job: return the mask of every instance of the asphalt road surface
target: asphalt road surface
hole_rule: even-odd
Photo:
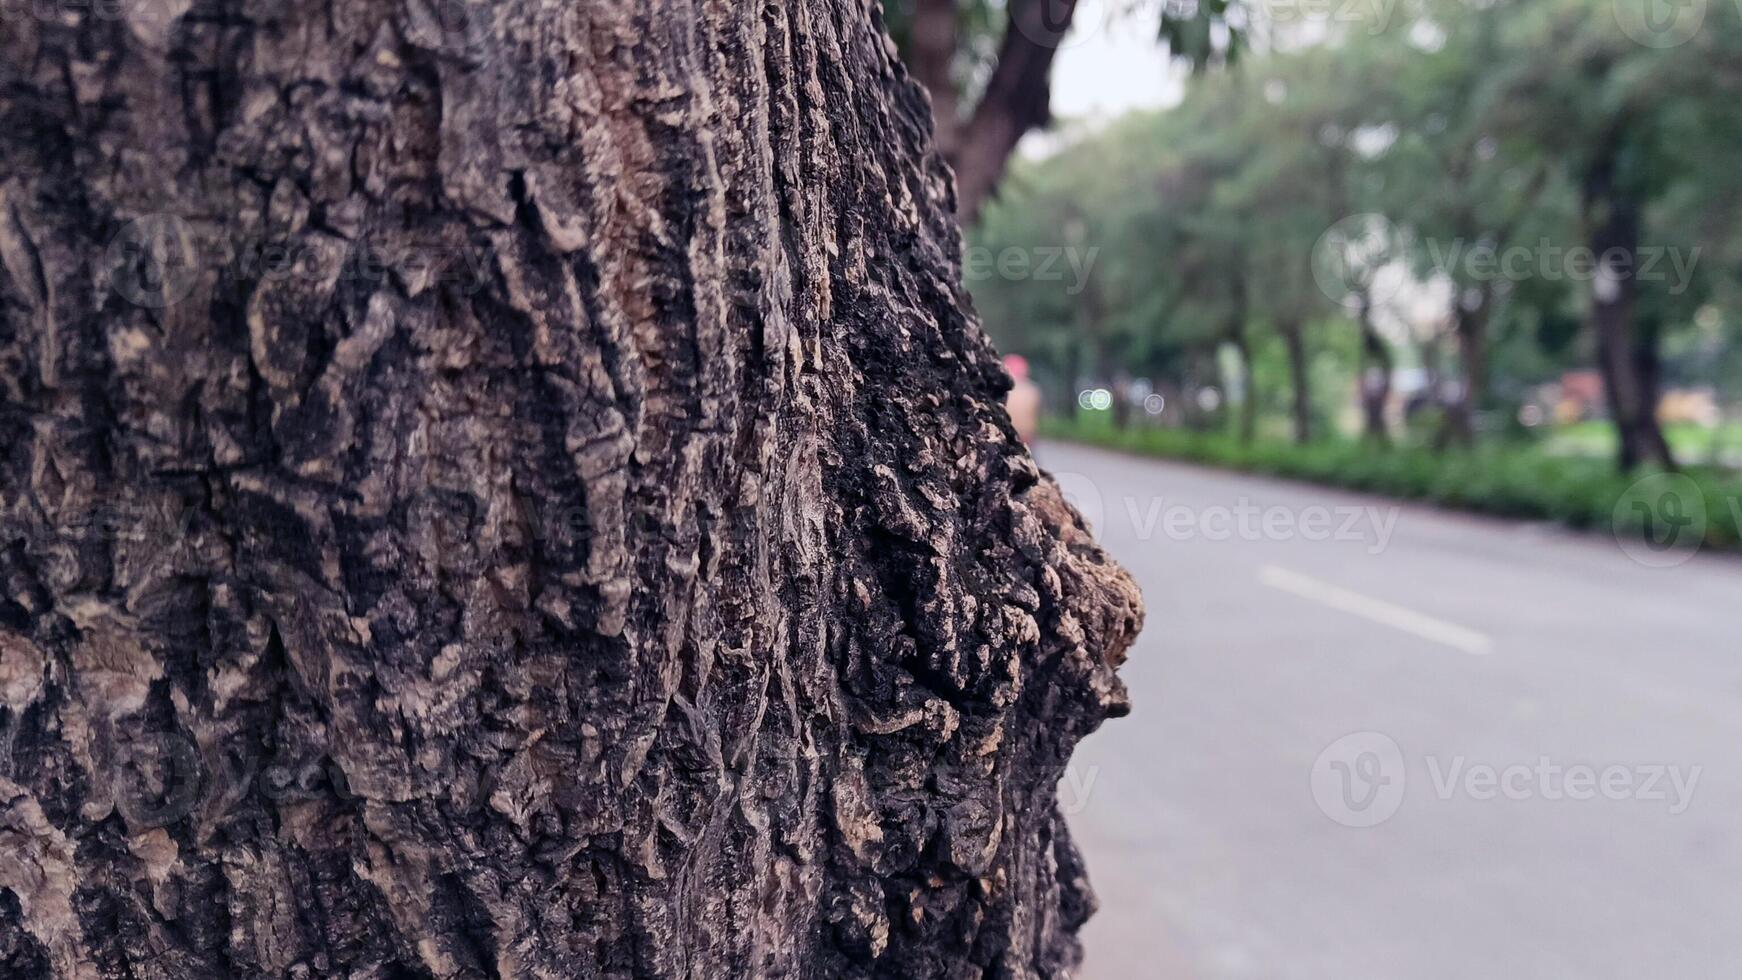
[[[1440,512],[1353,494],[1049,443],[1037,453],[1145,591],[1148,624],[1123,673],[1136,707],[1082,744],[1060,794],[1102,905],[1084,935],[1089,980],[1455,980],[1742,977],[1742,563],[1726,557],[1625,550],[1612,538]]]

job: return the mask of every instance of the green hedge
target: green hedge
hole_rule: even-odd
[[[1071,420],[1048,418],[1041,425],[1042,436],[1148,455],[1329,485],[1452,508],[1515,518],[1555,521],[1570,526],[1638,535],[1645,529],[1648,513],[1681,517],[1704,505],[1703,545],[1734,549],[1742,538],[1737,521],[1742,508],[1742,474],[1692,468],[1679,474],[1618,474],[1609,460],[1552,456],[1528,446],[1489,445],[1470,451],[1439,452],[1419,447],[1380,448],[1344,439],[1318,441],[1302,446],[1271,439],[1244,444],[1229,434],[1193,432],[1138,424],[1122,431],[1114,429],[1103,412]],[[1645,512],[1633,505],[1644,500]]]

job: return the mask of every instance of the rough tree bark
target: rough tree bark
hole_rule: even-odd
[[[443,0],[168,0],[10,8],[0,42],[0,913],[0,975],[8,978],[1035,977],[1066,974],[1092,900],[1056,804],[1056,783],[1076,741],[1127,703],[1114,669],[1140,621],[1138,599],[1016,440],[1000,403],[1008,383],[958,289],[957,233],[925,109],[864,0],[455,3]]]

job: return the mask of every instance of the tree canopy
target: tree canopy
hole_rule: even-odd
[[[1112,123],[1043,159],[1020,162],[973,239],[991,254],[1050,246],[1098,250],[1091,281],[1078,285],[1000,274],[970,282],[997,337],[1034,360],[1037,376],[1067,405],[1082,386],[1119,384],[1113,365],[1182,394],[1218,386],[1245,418],[1293,415],[1300,439],[1348,404],[1351,385],[1365,395],[1406,366],[1431,379],[1424,396],[1441,440],[1469,441],[1480,418],[1492,429],[1513,418],[1526,390],[1575,368],[1600,368],[1621,433],[1623,464],[1675,462],[1652,444],[1654,394],[1667,382],[1717,384],[1726,376],[1714,363],[1737,345],[1742,251],[1742,176],[1732,162],[1742,107],[1734,96],[1742,70],[1742,11],[1730,3],[1704,6],[1700,25],[1652,19],[1631,0],[1402,1],[1395,4],[1329,5],[1310,23],[1304,8],[1249,7],[1236,18],[1267,40],[1193,80],[1181,105]],[[1213,399],[1174,398],[1187,421]]]

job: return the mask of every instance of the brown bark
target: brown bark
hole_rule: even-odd
[[[1015,438],[1001,404],[1007,382],[959,290],[958,236],[922,107],[862,2],[497,4],[175,1],[10,18],[0,40],[0,644],[0,975],[9,978],[1064,977],[1092,902],[1056,804],[1056,783],[1076,741],[1127,703],[1114,669],[1140,620],[1137,598]]]

